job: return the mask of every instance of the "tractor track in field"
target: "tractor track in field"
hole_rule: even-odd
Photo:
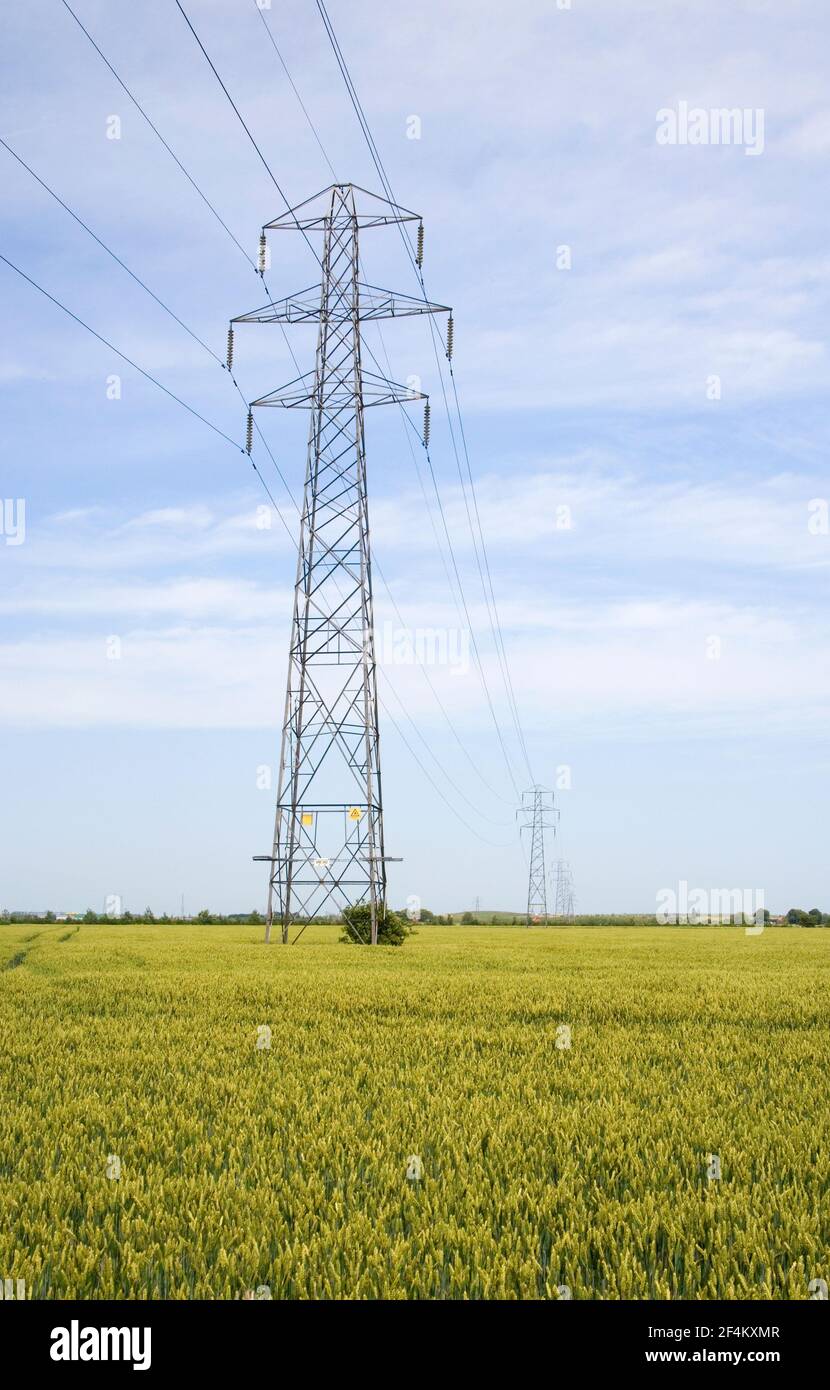
[[[3,972],[12,970],[23,964],[27,955],[27,951],[22,951],[13,956],[0,967]]]
[[[22,938],[24,949],[19,951],[0,966],[0,973],[13,970],[24,964],[29,952],[32,948],[34,942],[44,934],[44,931],[39,931]]]

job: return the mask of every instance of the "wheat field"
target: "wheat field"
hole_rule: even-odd
[[[296,947],[263,946],[259,927],[40,924],[0,927],[1,1108],[0,1117],[0,1278],[25,1279],[28,1298],[327,1299],[804,1299],[830,1274],[830,1116],[826,1069],[830,1046],[830,931],[772,929],[751,938],[740,928],[421,928],[400,950],[339,945],[336,928],[311,928]]]

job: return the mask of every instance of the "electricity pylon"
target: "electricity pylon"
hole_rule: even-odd
[[[362,368],[361,323],[449,309],[368,285],[359,280],[359,231],[419,219],[418,215],[349,184],[336,184],[263,226],[260,242],[260,271],[265,269],[267,232],[289,229],[322,234],[321,284],[232,319],[228,345],[230,366],[234,323],[319,323],[315,369],[251,403],[248,420],[248,452],[252,444],[253,410],[258,407],[311,408],[311,417],[284,710],[272,854],[255,858],[270,862],[265,941],[270,941],[273,920],[280,921],[282,943],[288,943],[290,922],[334,911],[363,902],[370,905],[370,942],[376,944],[379,915],[385,911],[386,878],[364,422],[365,407],[426,398]],[[423,246],[422,223],[418,235],[418,264]]]
[[[554,885],[554,910],[553,915],[556,920],[573,921],[575,914],[575,901],[572,870],[569,862],[564,859],[559,859],[556,865]]]
[[[554,808],[552,792],[538,785],[534,786],[522,794],[522,805],[518,814],[524,818],[519,833],[530,831],[531,840],[529,866],[529,879],[526,926],[542,921],[548,924],[545,861],[545,833],[555,829],[558,813]]]

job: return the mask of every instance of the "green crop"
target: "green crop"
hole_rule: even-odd
[[[338,944],[338,928],[310,928],[295,947],[262,944],[260,927],[61,926],[0,927],[0,1202],[0,1278],[24,1278],[29,1298],[345,1298],[804,1299],[812,1280],[830,1280],[829,932],[791,929],[749,938],[742,928],[591,929],[421,928],[401,949],[349,950]]]

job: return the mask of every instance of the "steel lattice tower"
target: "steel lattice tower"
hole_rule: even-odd
[[[524,818],[520,832],[530,831],[531,842],[530,849],[528,898],[526,920],[527,926],[540,921],[548,922],[545,860],[545,832],[554,829],[558,814],[553,807],[553,792],[537,785],[522,794],[522,805],[518,814]]]
[[[572,870],[569,861],[560,858],[556,865],[555,877],[554,918],[572,922],[575,915],[575,900]]]
[[[311,417],[285,698],[272,854],[258,857],[270,863],[265,939],[270,942],[273,919],[280,923],[282,943],[288,943],[291,921],[310,918],[362,902],[370,904],[371,944],[377,944],[378,917],[386,908],[386,876],[364,420],[366,406],[423,399],[422,395],[362,369],[361,322],[425,313],[450,312],[447,308],[364,284],[359,280],[359,234],[362,229],[421,219],[417,215],[350,184],[337,184],[264,226],[260,246],[260,268],[264,270],[265,234],[283,229],[322,233],[321,284],[232,320],[228,354],[232,355],[233,323],[319,323],[315,370],[253,402],[251,407],[311,407]],[[248,449],[252,438],[252,416],[249,412]]]

